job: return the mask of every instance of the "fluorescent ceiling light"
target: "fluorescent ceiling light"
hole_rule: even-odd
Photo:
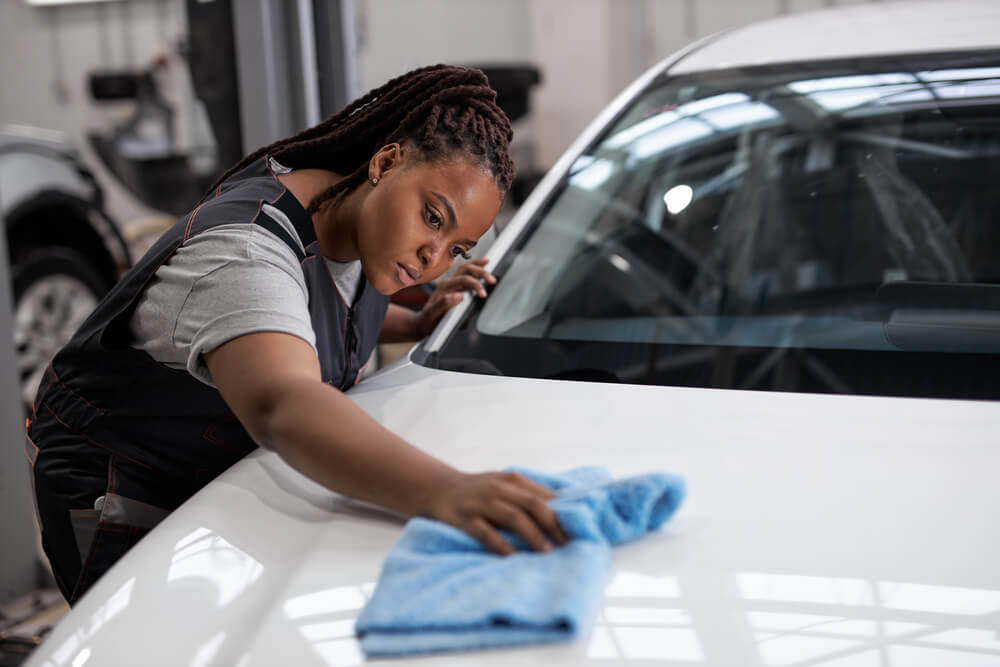
[[[663,199],[668,211],[674,216],[684,210],[691,202],[693,198],[693,188],[685,183],[671,188],[664,194]]]
[[[921,84],[906,84],[905,85],[883,86],[879,87],[832,90],[812,93],[807,96],[822,107],[828,110],[834,111],[846,109],[886,99],[890,104],[899,101],[902,95],[916,95],[921,99],[930,99],[930,95]],[[926,93],[926,97],[922,97],[921,93]]]
[[[640,159],[646,158],[682,144],[701,138],[711,133],[710,128],[705,123],[687,118],[681,120],[664,127],[649,135],[636,140],[633,146],[632,153],[635,158]]]
[[[599,158],[592,161],[571,176],[569,180],[571,185],[582,189],[593,190],[597,188],[605,182],[612,174],[614,170],[614,163],[606,159]]]
[[[917,75],[922,81],[945,81],[979,79],[994,78],[1000,77],[1000,67],[983,68],[949,69],[948,70],[926,71],[918,72]]]
[[[681,115],[675,111],[668,111],[656,115],[624,130],[616,134],[604,143],[604,147],[611,148],[617,148],[630,143],[639,137],[648,134],[681,118]]]
[[[748,102],[719,108],[704,112],[699,116],[704,120],[719,129],[729,129],[749,125],[753,123],[773,119],[779,117],[779,113],[772,106],[759,102]]]
[[[987,81],[974,81],[941,86],[934,86],[933,89],[938,97],[951,99],[960,98],[986,97],[993,96],[1000,96],[1000,80],[991,80]]]

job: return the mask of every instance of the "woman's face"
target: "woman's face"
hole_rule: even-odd
[[[387,295],[413,284],[429,282],[443,274],[457,257],[470,250],[488,229],[498,212],[501,199],[499,191],[490,175],[477,166],[461,158],[435,163],[406,159],[413,153],[396,144],[378,153],[373,160],[370,175],[379,179],[375,186],[370,183],[360,186],[369,190],[361,206],[357,243],[363,269],[368,280],[377,291]]]

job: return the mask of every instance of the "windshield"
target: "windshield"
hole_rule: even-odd
[[[573,165],[540,213],[497,268],[502,278],[487,301],[460,327],[430,364],[525,376],[823,392],[999,398],[996,376],[1000,341],[1000,53],[984,53],[745,69],[661,78],[642,92]]]

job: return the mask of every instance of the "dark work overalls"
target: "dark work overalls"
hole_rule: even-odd
[[[299,257],[309,294],[309,305],[323,380],[344,390],[352,385],[376,343],[389,301],[362,279],[352,308],[341,299],[320,253],[310,215],[277,180],[263,157],[226,181],[214,194],[164,235],[116,285],[51,364],[41,384],[28,427],[27,455],[31,466],[43,545],[62,593],[72,603],[162,518],[256,446],[215,389],[195,379],[185,370],[171,369],[131,346],[130,322],[139,298],[157,270],[189,238],[217,225],[251,221],[276,233]],[[289,217],[298,233],[298,241],[260,209],[268,203]]]

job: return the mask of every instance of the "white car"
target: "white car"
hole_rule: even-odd
[[[352,389],[349,396],[386,426],[443,460],[468,471],[523,466],[551,473],[595,463],[620,476],[663,470],[685,477],[689,498],[664,528],[614,550],[599,612],[578,638],[558,644],[425,657],[419,664],[622,665],[626,664],[878,666],[1000,665],[1000,253],[1000,3],[956,1],[872,4],[779,18],[707,39],[668,59],[636,81],[591,125],[536,189],[489,252],[499,282],[487,300],[466,298],[413,353]],[[401,519],[341,498],[298,475],[274,454],[260,450],[234,466],[164,521],[89,591],[29,660],[28,665],[351,665],[365,661],[353,627],[404,524]]]

